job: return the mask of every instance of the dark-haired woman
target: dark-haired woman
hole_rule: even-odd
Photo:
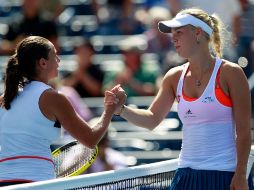
[[[97,124],[93,128],[77,115],[68,99],[62,94],[51,88],[48,84],[50,79],[57,77],[58,73],[58,65],[60,60],[56,53],[54,45],[48,40],[42,37],[36,36],[30,36],[21,41],[17,47],[14,55],[9,59],[6,70],[5,87],[4,93],[0,99],[0,186],[37,181],[46,180],[55,178],[54,166],[51,156],[50,146],[51,142],[59,137],[61,125],[76,139],[88,147],[94,147],[105,133],[113,115],[116,105],[126,98],[123,96],[115,99],[116,95],[106,90],[104,104],[105,110]]]

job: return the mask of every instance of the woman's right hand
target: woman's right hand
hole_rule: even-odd
[[[118,103],[119,105],[119,100],[115,93],[112,92],[108,90],[106,90],[104,94],[104,104],[105,112],[107,113],[109,112],[113,114],[115,112],[115,108],[116,110]]]
[[[123,105],[125,104],[127,96],[126,96],[125,92],[122,87],[119,84],[115,86],[109,91],[113,93],[114,93],[119,100],[119,102],[116,106],[115,112],[113,113],[118,114],[121,110]]]

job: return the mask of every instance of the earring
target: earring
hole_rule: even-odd
[[[198,37],[196,40],[197,45],[198,44],[200,44],[200,41]]]

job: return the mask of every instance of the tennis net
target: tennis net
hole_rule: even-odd
[[[122,169],[96,173],[66,178],[63,178],[51,180],[18,185],[9,186],[2,189],[9,190],[89,190],[131,190],[144,190],[148,189],[159,190],[167,189],[170,185],[176,169],[177,167],[177,159],[172,159],[174,160],[163,161],[150,164],[141,165]]]
[[[173,160],[164,161],[148,164],[131,167],[122,169],[96,173],[66,178],[63,178],[45,181],[31,183],[18,185],[8,186],[0,189],[3,190],[146,190],[150,189],[157,190],[161,190],[168,189],[172,181],[175,172],[177,168],[178,159],[171,159]],[[251,153],[249,157],[248,166],[247,177],[251,171],[253,165],[254,159],[253,153],[254,153],[253,146]]]

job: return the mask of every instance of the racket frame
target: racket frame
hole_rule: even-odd
[[[88,161],[84,164],[78,169],[74,172],[73,172],[70,174],[66,176],[65,177],[77,176],[83,173],[87,168],[91,166],[91,165],[95,160],[98,154],[98,146],[96,145],[94,149],[93,153]],[[53,158],[55,157],[66,149],[67,149],[72,146],[79,144],[82,144],[76,140],[71,142],[70,142],[56,149],[52,152],[52,156]],[[64,176],[57,176],[57,178],[63,177]],[[82,146],[84,146],[83,144]]]

